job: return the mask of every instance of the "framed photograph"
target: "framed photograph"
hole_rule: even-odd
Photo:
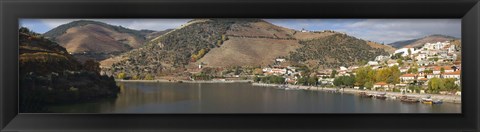
[[[417,1],[403,0],[375,1],[281,1],[275,0],[257,1],[213,0],[191,1],[117,1],[113,0],[95,1],[70,0],[66,1],[4,1],[0,2],[1,14],[1,50],[0,131],[169,131],[173,130],[194,131],[239,131],[424,131],[479,131],[478,99],[479,15],[480,10],[477,0],[452,1],[448,0]]]

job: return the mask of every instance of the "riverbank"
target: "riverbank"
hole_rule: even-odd
[[[390,99],[398,99],[402,96],[407,96],[420,99],[429,96],[434,100],[442,100],[443,102],[450,103],[461,104],[461,96],[455,95],[449,95],[429,94],[408,93],[403,94],[398,92],[384,92],[380,91],[364,90],[355,89],[347,88],[342,89],[336,88],[319,87],[311,86],[287,85],[290,87],[297,88],[305,90],[326,91],[326,92],[337,91],[343,93],[353,94],[357,95],[361,92],[365,92],[366,94],[370,94],[375,95],[379,93],[386,93],[386,96]],[[280,84],[272,84],[256,83],[252,83],[252,85],[257,86],[277,87]]]
[[[195,81],[185,80],[167,80],[163,79],[151,80],[123,80],[117,79],[116,82],[135,82],[152,83],[250,83],[254,81],[252,80],[224,80],[226,81],[220,80],[199,80]]]

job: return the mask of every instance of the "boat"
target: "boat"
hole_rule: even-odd
[[[361,92],[357,94],[361,97],[368,98],[369,97],[366,92]]]
[[[433,100],[432,100],[430,95],[425,98],[422,98],[421,101],[423,104],[433,104]]]
[[[380,93],[376,95],[375,96],[376,99],[380,99],[385,100],[387,98],[386,93]]]
[[[285,90],[300,90],[300,88],[299,87],[295,88],[291,87],[286,87]]]
[[[410,103],[415,103],[419,102],[418,99],[411,97],[405,96],[401,96],[400,99],[401,102]]]
[[[285,85],[284,85],[280,85],[276,88],[281,89],[285,89],[289,87]]]
[[[285,90],[299,90],[301,89],[295,88],[285,88]]]
[[[375,95],[373,94],[367,94],[367,97],[373,98]]]
[[[442,104],[444,102],[441,100],[437,100],[435,101],[431,102],[434,104]]]
[[[422,98],[421,101],[423,104],[433,104],[433,100],[429,98]]]

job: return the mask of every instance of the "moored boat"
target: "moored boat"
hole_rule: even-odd
[[[379,93],[376,95],[375,96],[376,99],[380,99],[385,100],[387,98],[386,93]]]
[[[432,96],[429,96],[425,98],[422,98],[421,102],[424,104],[433,104],[433,101],[430,97]]]
[[[442,104],[444,102],[441,100],[437,100],[435,101],[431,102],[434,104]]]
[[[424,104],[433,104],[433,100],[429,98],[422,98],[421,102]]]
[[[361,92],[357,94],[361,97],[364,97],[367,98],[371,96],[368,96],[366,92]]]
[[[285,85],[284,85],[280,85],[276,88],[281,89],[285,89],[289,87]]]
[[[419,100],[415,98],[406,96],[402,96],[401,98],[400,96],[400,100],[401,102],[410,103],[415,103],[419,102]]]

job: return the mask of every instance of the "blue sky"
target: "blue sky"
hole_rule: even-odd
[[[303,28],[309,30],[315,31],[328,30],[333,30],[347,33],[349,35],[368,40],[370,40],[382,43],[389,43],[401,40],[413,39],[433,34],[441,34],[461,38],[461,19],[264,19],[267,21],[280,26],[300,30]],[[116,25],[138,30],[143,29],[157,30],[158,31],[177,27],[187,22],[192,19],[88,19],[90,20],[101,21],[109,24]],[[62,24],[81,19],[20,19],[20,26],[27,27],[36,32],[43,33]]]

